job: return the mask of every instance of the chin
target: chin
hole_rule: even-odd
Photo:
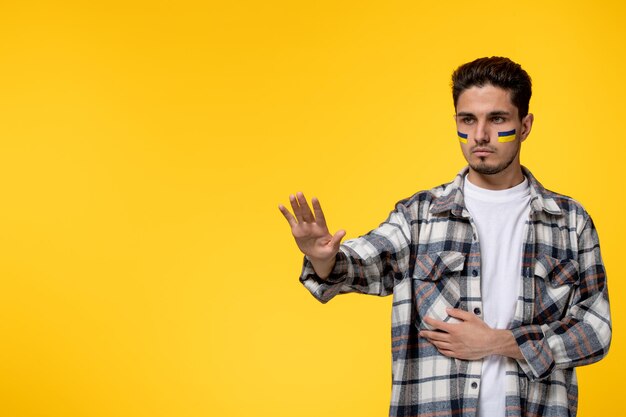
[[[470,167],[476,172],[483,175],[494,175],[499,173],[505,170],[509,166],[505,164],[501,165],[497,165],[475,164],[470,164]]]

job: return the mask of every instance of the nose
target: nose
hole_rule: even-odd
[[[484,143],[489,142],[489,136],[486,127],[486,123],[482,122],[483,121],[479,121],[476,123],[476,127],[474,133],[474,139],[476,143]]]

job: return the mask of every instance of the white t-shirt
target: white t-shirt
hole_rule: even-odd
[[[518,185],[505,190],[492,190],[484,189],[470,183],[466,175],[464,183],[465,204],[477,229],[481,255],[481,286],[483,310],[482,318],[490,327],[498,329],[508,329],[513,319],[517,300],[520,294],[522,259],[522,249],[525,227],[530,211],[530,188],[526,178]],[[511,359],[493,354],[483,359],[481,390],[479,396],[478,417],[505,417],[505,362]]]

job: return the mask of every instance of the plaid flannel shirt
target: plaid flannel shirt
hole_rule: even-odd
[[[462,189],[467,166],[451,182],[400,201],[384,223],[364,236],[347,241],[341,245],[332,274],[324,280],[318,278],[306,256],[300,280],[317,299],[325,303],[339,293],[356,292],[382,296],[393,294],[392,321],[392,386],[390,416],[441,417],[445,416],[468,417],[476,415],[481,378],[482,360],[458,360],[443,355],[417,331],[428,327],[422,318],[429,316],[442,320],[452,320],[446,313],[447,306],[470,311],[482,311],[480,250],[475,226],[464,204]],[[597,235],[593,222],[581,205],[571,198],[548,191],[523,166],[523,171],[530,183],[530,215],[526,223],[520,289],[513,322],[510,328],[525,359],[506,359],[506,416],[575,416],[577,411],[577,383],[575,367],[596,362],[607,354],[611,337],[611,327],[606,278]]]

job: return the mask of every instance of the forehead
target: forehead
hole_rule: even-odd
[[[456,109],[457,113],[465,112],[477,114],[494,112],[495,111],[504,111],[517,114],[517,109],[512,102],[510,91],[488,84],[483,86],[473,86],[463,91],[459,96]]]

